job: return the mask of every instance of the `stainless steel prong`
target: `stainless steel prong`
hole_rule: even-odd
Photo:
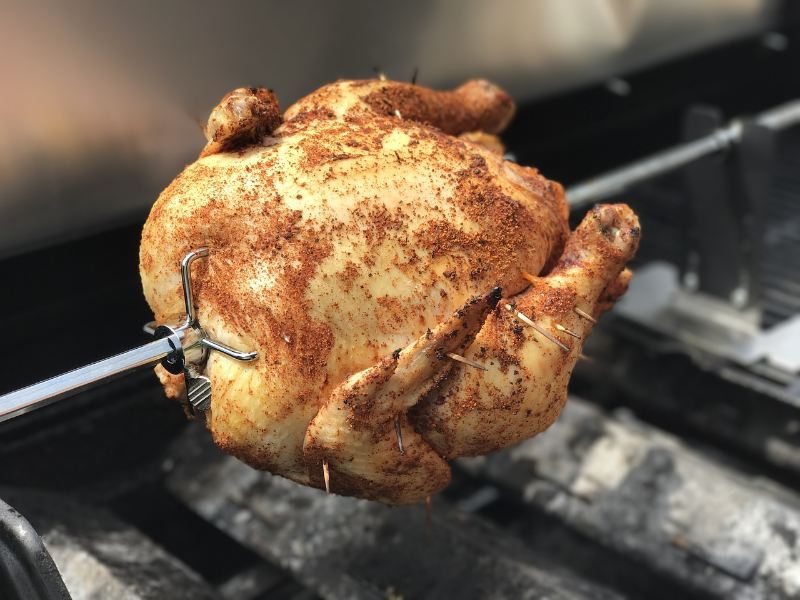
[[[195,260],[209,255],[209,248],[203,247],[186,254],[181,262],[181,277],[186,315],[176,317],[168,324],[147,324],[145,330],[152,333],[156,339],[148,344],[0,397],[0,422],[54,402],[137,369],[160,363],[173,376],[184,372],[190,408],[202,411],[210,408],[211,393],[210,380],[202,374],[202,369],[198,366],[206,361],[208,350],[212,349],[237,360],[251,361],[258,357],[256,352],[242,352],[210,339],[197,321],[192,292],[190,267]]]
[[[218,342],[214,341],[207,337],[200,340],[200,344],[206,347],[217,351],[230,357],[240,361],[251,361],[256,359],[258,355],[256,351],[248,352],[238,351]]]
[[[186,254],[181,262],[181,274],[186,315],[185,328],[192,327],[200,332],[201,338],[198,343],[202,347],[217,351],[233,359],[243,361],[251,361],[257,358],[257,352],[247,352],[239,351],[209,338],[207,334],[200,327],[194,306],[190,267],[196,259],[208,256],[210,252],[209,247],[201,247]]]
[[[195,260],[208,256],[210,252],[209,247],[201,247],[186,254],[181,262],[181,275],[186,315],[182,330],[191,331],[194,335],[192,343],[184,346],[187,362],[183,371],[187,392],[189,411],[194,412],[202,412],[211,409],[212,393],[210,379],[201,373],[200,364],[205,363],[209,350],[214,350],[236,360],[245,361],[251,361],[257,358],[257,352],[242,352],[210,339],[199,323],[194,305],[191,277],[191,265]]]
[[[208,247],[201,247],[186,254],[181,262],[181,275],[186,315],[186,326],[193,326],[197,320],[194,307],[193,296],[191,282],[190,266],[196,259],[208,256],[210,251]]]

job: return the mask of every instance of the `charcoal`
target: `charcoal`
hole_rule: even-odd
[[[613,599],[620,596],[549,563],[545,558],[534,554],[519,541],[479,517],[456,510],[440,499],[434,499],[430,529],[423,506],[393,508],[372,502],[336,496],[254,470],[216,448],[206,430],[192,426],[175,446],[167,484],[174,493],[202,516],[263,557],[290,571],[299,581],[327,599],[442,598],[485,598]]]
[[[746,600],[760,598],[781,599],[800,598],[800,499],[793,492],[726,467],[664,432],[644,424],[623,413],[612,416],[578,398],[571,398],[558,421],[546,433],[494,455],[458,460],[459,468],[514,492],[529,505],[559,519],[568,526],[656,572],[661,573],[712,597]]]

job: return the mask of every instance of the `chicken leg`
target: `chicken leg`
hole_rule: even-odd
[[[624,267],[635,252],[639,241],[639,222],[626,205],[596,207],[573,234],[559,263],[547,277],[531,277],[531,288],[512,298],[500,300],[498,291],[479,302],[475,300],[403,351],[398,351],[377,365],[348,378],[337,388],[309,426],[304,447],[311,485],[323,486],[323,461],[328,465],[331,491],[397,505],[414,503],[443,488],[450,479],[446,458],[489,453],[537,434],[552,424],[565,404],[567,382],[594,319],[625,291],[630,274]],[[486,371],[459,363],[442,364],[442,358],[459,351]],[[394,425],[401,427],[405,452],[399,450]],[[525,326],[526,317],[551,336]],[[557,325],[575,334],[571,338],[560,331]]]
[[[413,408],[410,417],[411,424],[439,455],[448,458],[489,453],[531,437],[547,428],[557,417],[566,401],[568,380],[595,319],[625,292],[631,273],[624,267],[636,252],[640,236],[638,219],[626,205],[600,205],[587,215],[570,238],[564,253],[555,268],[546,277],[530,277],[531,287],[518,295],[503,301],[489,317],[465,355],[469,359],[488,367],[486,372],[457,365],[454,372],[439,389]],[[526,323],[526,317],[559,342],[553,341]],[[571,336],[561,330],[567,330],[580,337]]]

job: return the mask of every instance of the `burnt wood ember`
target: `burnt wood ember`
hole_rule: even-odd
[[[392,508],[377,503],[336,496],[254,470],[216,448],[205,430],[192,426],[173,447],[175,466],[168,478],[169,489],[202,516],[257,553],[291,571],[302,582],[327,599],[373,599],[390,597],[419,598],[491,598],[610,599],[621,597],[614,592],[583,580],[527,550],[521,542],[478,517],[454,510],[442,500],[434,500],[432,527],[428,531],[424,506]]]
[[[558,421],[546,435],[531,439],[508,451],[487,456],[458,460],[461,467],[518,493],[524,501],[565,522],[569,526],[649,567],[714,597],[736,599],[765,598],[796,598],[800,590],[800,499],[794,493],[754,477],[747,477],[701,455],[675,438],[623,415],[613,417],[574,396]]]

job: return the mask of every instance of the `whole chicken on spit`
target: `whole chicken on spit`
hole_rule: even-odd
[[[193,270],[192,280],[199,320],[210,335],[231,347],[258,351],[259,360],[246,364],[212,352],[205,369],[214,395],[206,420],[217,444],[248,464],[332,492],[394,504],[413,504],[441,490],[450,480],[449,458],[489,453],[540,433],[556,419],[566,400],[566,385],[593,323],[625,290],[631,273],[624,268],[638,248],[638,219],[626,205],[597,205],[570,236],[564,190],[532,170],[503,160],[495,133],[506,127],[515,109],[507,94],[485,81],[470,81],[453,92],[438,92],[405,83],[369,80],[337,82],[322,88],[291,106],[282,117],[274,94],[264,89],[239,89],[226,96],[208,120],[208,142],[197,162],[188,166],[159,197],[143,230],[140,269],[146,297],[159,322],[182,310],[182,288],[176,266],[191,249],[208,245],[212,253]],[[180,397],[184,382],[159,367],[168,395]]]

